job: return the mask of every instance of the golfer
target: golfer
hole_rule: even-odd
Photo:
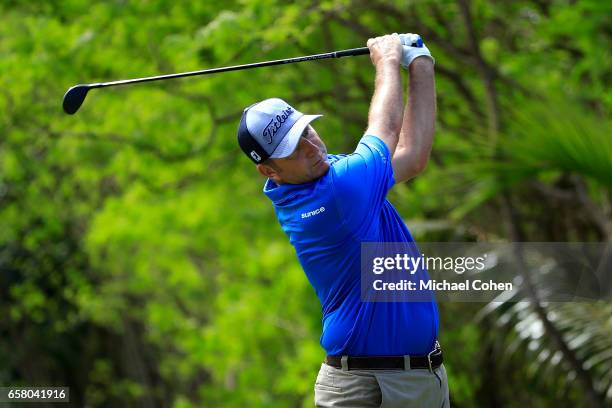
[[[374,92],[369,109],[368,128],[352,154],[327,154],[325,143],[310,123],[322,115],[305,115],[281,99],[274,98],[255,103],[244,110],[238,129],[239,146],[256,165],[259,173],[267,178],[263,191],[272,201],[280,224],[295,249],[299,260],[322,305],[323,332],[320,341],[327,354],[315,382],[315,406],[323,407],[449,407],[449,396],[447,378],[438,341],[439,318],[436,302],[363,302],[360,297],[360,251],[362,242],[414,242],[408,229],[385,195],[394,185],[412,179],[425,168],[431,150],[436,110],[433,59],[427,47],[412,47],[418,36],[414,34],[393,34],[369,39],[367,44],[376,73]],[[409,76],[408,100],[404,108],[400,65],[406,68]]]

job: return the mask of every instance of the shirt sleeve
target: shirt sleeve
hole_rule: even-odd
[[[368,227],[375,215],[379,213],[386,198],[387,193],[395,183],[389,150],[385,143],[377,137],[372,135],[364,135],[360,141],[354,153],[346,156],[333,166],[334,188],[338,207],[345,223],[351,231],[359,235],[361,230]]]

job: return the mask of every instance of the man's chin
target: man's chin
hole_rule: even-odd
[[[323,161],[317,165],[317,171],[318,177],[320,177],[327,173],[328,169],[329,171],[330,166],[329,162],[326,160]]]

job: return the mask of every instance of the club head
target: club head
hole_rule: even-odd
[[[63,107],[64,111],[68,114],[72,114],[76,113],[82,104],[90,88],[90,85],[84,85],[80,84],[72,87],[68,89],[63,98]]]

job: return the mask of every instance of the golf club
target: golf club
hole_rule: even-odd
[[[163,75],[99,83],[85,84],[78,84],[68,89],[63,98],[63,109],[68,114],[72,114],[76,113],[83,103],[90,89],[124,85],[170,79],[232,71],[276,65],[331,58],[337,58],[369,54],[369,49],[366,47],[357,48],[299,57],[239,65],[187,72]],[[422,40],[420,39],[411,45],[417,47],[422,46]]]
[[[319,54],[278,60],[254,63],[225,67],[171,74],[140,78],[131,79],[100,83],[84,84],[79,84],[72,87],[66,92],[63,98],[63,109],[68,114],[72,114],[76,113],[82,104],[89,90],[99,88],[124,85],[170,79],[232,71],[276,65],[301,62],[306,61],[330,58],[339,58],[347,56],[351,56],[369,54],[369,49],[365,47]]]

